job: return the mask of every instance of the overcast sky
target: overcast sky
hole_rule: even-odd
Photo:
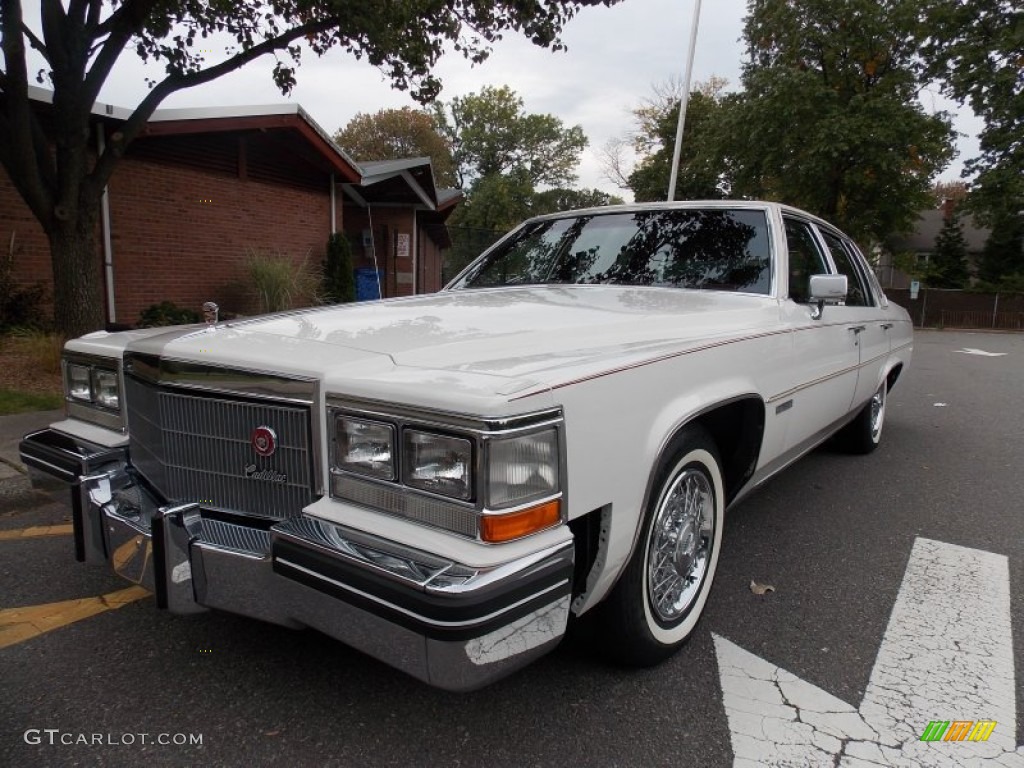
[[[579,185],[624,195],[603,177],[598,151],[611,137],[624,135],[632,126],[629,110],[651,92],[652,84],[683,76],[694,0],[627,0],[615,7],[584,8],[562,34],[569,51],[557,53],[535,47],[518,36],[508,34],[483,65],[472,67],[457,54],[443,59],[436,70],[444,82],[442,100],[474,92],[486,85],[508,85],[523,98],[527,111],[555,114],[568,125],[580,125],[589,139],[579,170]],[[324,129],[333,134],[357,113],[415,104],[407,94],[393,89],[377,69],[337,50],[320,59],[307,52],[298,74],[298,85],[289,98],[302,106]],[[703,3],[694,67],[695,83],[716,75],[724,78],[737,87],[743,58],[741,35],[747,0],[713,0]],[[264,57],[239,71],[203,86],[177,93],[163,103],[161,107],[240,106],[279,103],[285,99],[271,82],[272,58]],[[101,101],[132,108],[146,92],[145,77],[159,78],[161,70],[145,66],[127,52],[102,92]],[[956,119],[957,129],[969,135],[959,142],[961,156],[942,178],[957,179],[963,161],[977,153],[976,133],[981,123],[965,109]],[[924,95],[925,109],[955,111],[957,107],[928,92]]]

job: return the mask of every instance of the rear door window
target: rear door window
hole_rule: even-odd
[[[828,230],[821,230],[822,236],[829,250],[830,254],[839,274],[847,275],[848,291],[846,301],[846,306],[872,306],[874,301],[864,276],[859,268],[852,258],[841,238]]]

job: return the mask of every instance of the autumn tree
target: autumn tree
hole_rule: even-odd
[[[427,157],[431,159],[436,182],[443,187],[451,187],[456,185],[453,156],[447,140],[438,132],[432,114],[427,111],[406,106],[399,109],[383,109],[374,114],[359,113],[334,135],[335,142],[357,161],[374,161],[421,157]]]
[[[833,221],[857,238],[881,243],[891,233],[909,229],[917,211],[929,207],[931,182],[953,155],[953,134],[948,116],[927,114],[916,97],[920,86],[918,32],[922,0],[752,0],[743,32],[750,58],[743,71],[743,91],[725,113],[734,194],[789,202]]]
[[[230,2],[175,2],[171,0],[66,0],[43,0],[38,24],[25,15],[22,0],[0,0],[0,162],[48,237],[52,256],[56,326],[65,334],[78,334],[103,326],[99,259],[95,248],[100,197],[120,159],[156,109],[171,94],[209,82],[268,54],[276,57],[272,78],[284,93],[293,87],[302,50],[319,55],[336,46],[380,68],[398,89],[408,89],[422,104],[434,98],[441,87],[432,69],[448,44],[476,63],[488,56],[489,45],[508,29],[521,32],[536,44],[559,50],[561,28],[583,5],[612,4],[617,0],[411,0],[368,3],[363,0],[234,0]],[[162,63],[165,73],[112,136],[98,158],[90,155],[90,111],[106,81],[124,55]],[[29,97],[29,81],[36,76],[36,59],[42,62],[39,78],[53,88],[51,125],[45,128]],[[205,40],[212,36],[227,41],[222,54],[212,58]]]
[[[967,184],[963,181],[958,180],[956,181],[936,181],[932,187],[932,201],[935,206],[951,205],[961,207],[968,195],[968,189]]]

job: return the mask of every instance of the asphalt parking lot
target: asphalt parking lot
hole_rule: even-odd
[[[1024,471],[1024,335],[923,331],[916,336],[914,364],[890,395],[882,447],[869,457],[852,457],[821,448],[781,474],[727,515],[723,554],[708,609],[692,641],[666,664],[640,672],[608,666],[593,649],[598,640],[581,635],[518,674],[480,692],[458,695],[436,691],[312,631],[297,632],[223,614],[176,617],[157,610],[152,598],[124,591],[131,586],[99,569],[74,562],[65,510],[59,505],[0,496],[0,765],[162,765],[595,766],[855,765],[1024,765],[1024,633]],[[922,735],[933,721],[981,722],[995,722],[990,740],[925,742],[904,750],[884,746],[900,728]],[[944,641],[956,646],[942,673],[913,664],[941,651]],[[900,686],[901,710],[872,705]],[[775,587],[763,596],[751,592],[750,581]],[[947,698],[961,684],[967,692]]]

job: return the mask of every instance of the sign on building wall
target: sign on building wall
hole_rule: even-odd
[[[410,256],[411,244],[411,236],[407,233],[397,233],[396,250],[397,248],[396,256],[400,258],[406,258]]]

